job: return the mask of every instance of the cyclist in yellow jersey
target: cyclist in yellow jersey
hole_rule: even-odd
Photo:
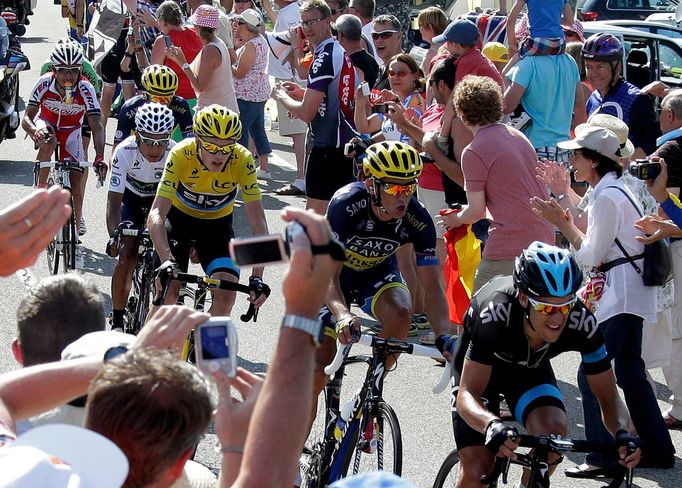
[[[176,267],[186,272],[191,246],[195,250],[206,275],[237,282],[240,272],[229,256],[228,243],[233,236],[232,215],[237,194],[241,192],[250,226],[254,235],[264,234],[268,232],[252,155],[247,149],[235,142],[241,137],[242,127],[237,114],[215,103],[200,110],[195,115],[193,125],[195,137],[186,139],[171,150],[147,221],[148,228],[162,267]],[[212,315],[229,315],[234,304],[235,292],[215,289],[211,311]],[[261,306],[267,296],[261,293],[263,268],[253,268],[249,284],[253,291],[250,300],[257,306]],[[173,281],[166,298],[166,304],[176,303],[180,284]]]

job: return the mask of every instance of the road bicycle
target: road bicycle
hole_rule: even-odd
[[[136,335],[143,326],[149,311],[149,307],[154,295],[154,272],[155,268],[153,243],[147,229],[142,230],[131,228],[132,222],[124,221],[119,224],[112,237],[116,242],[116,246],[120,249],[122,236],[136,238],[138,243],[137,262],[132,275],[132,288],[126,304],[124,326],[124,332]],[[146,215],[146,208],[142,211]]]
[[[59,272],[60,259],[63,264],[63,272],[76,269],[75,257],[76,246],[79,242],[75,217],[73,209],[65,224],[57,233],[47,247],[47,260],[49,272],[54,275]],[[36,163],[35,174],[35,180],[37,184],[38,170],[45,168],[50,169],[47,181],[47,186],[59,185],[63,188],[71,191],[70,171],[76,171],[83,172],[84,168],[93,166],[93,162],[83,161],[63,160],[65,161],[48,161]],[[70,205],[74,210],[74,197],[70,196]]]
[[[193,290],[186,288],[184,296],[190,299],[192,308],[202,311],[206,309],[206,301],[210,295],[209,291],[214,288],[239,292],[249,295],[251,291],[248,285],[230,281],[213,278],[207,276],[184,273],[175,268],[159,274],[159,278],[161,282],[161,292],[152,300],[155,306],[161,305],[164,301],[172,281],[179,281],[185,284],[195,284],[197,288]],[[183,346],[182,359],[191,363],[196,364],[195,356],[194,335],[192,330]],[[247,322],[252,320],[256,323],[259,309],[251,303],[246,313],[240,316],[241,321]],[[270,288],[264,283],[262,292],[269,296]],[[179,301],[185,299],[181,294]]]
[[[520,435],[514,437],[519,443],[520,447],[530,448],[529,453],[517,453],[517,460],[512,460],[508,458],[496,458],[495,465],[492,471],[481,478],[481,485],[493,488],[498,487],[498,478],[502,476],[502,483],[506,485],[508,481],[508,471],[511,464],[519,465],[529,470],[530,474],[527,488],[550,488],[550,479],[547,460],[550,453],[555,453],[561,457],[554,464],[559,464],[563,459],[563,452],[595,452],[610,453],[618,449],[615,443],[598,443],[561,437],[552,435],[548,436]],[[459,455],[457,450],[453,450],[448,455],[439,470],[433,488],[454,487],[458,477]],[[606,486],[610,488],[620,487],[624,481],[627,488],[632,487],[633,475],[633,470],[621,466],[620,473]],[[635,446],[631,444],[628,448],[628,452],[634,452]]]
[[[321,438],[310,442],[304,449],[301,459],[302,488],[321,488],[349,474],[356,474],[361,471],[390,470],[400,476],[402,469],[402,439],[399,422],[394,411],[382,396],[387,359],[399,353],[441,359],[442,355],[437,349],[394,339],[387,339],[364,334],[359,337],[357,343],[374,348],[371,355],[348,356],[353,344],[340,345],[332,363],[325,368],[325,373],[331,377],[324,389],[325,412],[324,417],[324,432]],[[357,393],[342,408],[340,404],[341,389],[346,365],[367,363],[365,380]],[[442,392],[448,386],[450,375],[449,363],[444,369],[443,375],[433,389],[434,393]]]

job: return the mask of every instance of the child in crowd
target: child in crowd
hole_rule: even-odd
[[[512,56],[503,73],[506,74],[509,70],[519,59],[528,55],[556,55],[564,53],[566,43],[561,25],[569,27],[573,25],[574,19],[574,14],[568,0],[516,0],[509,14],[506,26],[509,52]],[[522,40],[520,48],[515,32],[516,20],[525,4],[527,6],[530,29],[530,35]]]

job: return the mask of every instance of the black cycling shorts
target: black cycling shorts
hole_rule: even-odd
[[[315,199],[329,201],[338,189],[355,180],[353,173],[353,159],[346,157],[343,153],[343,148],[323,147],[313,147],[308,157],[306,167],[306,193],[307,197]]]
[[[116,84],[120,78],[123,81],[135,81],[140,89],[139,79],[141,79],[141,74],[134,56],[132,60],[129,72],[123,72],[120,67],[126,48],[126,41],[127,29],[122,29],[121,33],[115,45],[102,60],[101,65],[101,76],[104,83],[111,84]]]
[[[499,416],[500,412],[500,395],[504,396],[509,409],[515,420],[525,426],[529,414],[537,408],[545,406],[553,406],[565,411],[562,395],[558,388],[555,376],[549,361],[543,361],[537,368],[530,368],[520,365],[508,363],[497,359],[494,364],[490,380],[482,398],[484,404],[489,411]],[[452,419],[455,441],[458,449],[473,446],[483,446],[485,442],[485,435],[471,428],[457,413],[455,406],[457,387],[452,388]]]
[[[155,196],[143,197],[135,194],[129,190],[125,189],[122,197],[121,214],[122,221],[128,221],[132,222],[135,229],[142,230],[146,228],[146,220],[154,200]]]
[[[232,214],[218,219],[202,219],[190,216],[172,206],[166,220],[167,233],[173,255],[183,272],[187,272],[191,246],[195,249],[204,272],[210,276],[217,272],[227,272],[239,278],[239,270],[232,260],[229,253],[229,242],[234,236],[232,225]]]

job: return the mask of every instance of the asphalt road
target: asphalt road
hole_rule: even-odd
[[[431,360],[402,356],[395,371],[389,374],[385,383],[385,398],[394,408],[400,420],[404,445],[404,476],[419,487],[431,486],[441,462],[454,446],[447,393],[436,396],[431,393],[431,386],[438,380],[441,370]],[[238,324],[241,365],[255,372],[266,372],[278,336],[279,322],[284,309],[281,291],[282,266],[266,270],[265,278],[274,291],[260,315],[258,323]],[[104,296],[108,313],[110,309],[110,278],[114,261],[104,254],[106,239],[105,216],[106,192],[96,188],[92,177],[88,183],[84,211],[89,232],[82,238],[86,250],[84,275],[97,285]],[[2,142],[0,146],[0,208],[32,192],[32,171],[35,152],[31,143],[20,129],[16,139]],[[56,40],[65,33],[65,21],[60,18],[59,7],[45,0],[38,8],[26,35],[22,40],[23,46],[33,65],[33,70],[21,74],[21,96],[25,101],[31,88],[37,78],[40,65],[49,53]],[[10,371],[18,367],[11,353],[10,343],[15,336],[15,310],[30,282],[48,275],[46,261],[43,255],[33,267],[22,273],[0,280],[0,372]],[[287,140],[277,137],[276,132],[270,132],[277,157],[271,168],[274,180],[262,183],[263,201],[270,231],[279,232],[285,228],[279,218],[279,211],[286,205],[303,206],[302,198],[277,196],[272,190],[294,179],[293,155]],[[565,399],[570,422],[570,434],[576,437],[584,436],[576,377],[578,354],[567,354],[553,362]],[[636,487],[682,487],[681,463],[678,458],[678,468],[666,471],[640,470],[636,472]],[[575,456],[569,456],[553,478],[554,486],[574,488],[578,486],[595,487],[602,484],[593,481],[579,482],[564,478],[562,471],[579,459]],[[215,442],[214,436],[208,433],[197,458],[211,466],[217,465],[217,458],[212,448]],[[654,376],[658,383],[658,397],[661,408],[666,408],[669,392],[665,386],[660,371],[655,371]],[[237,208],[235,229],[237,235],[247,235],[249,231],[242,208]],[[345,395],[352,395],[362,372],[349,375]],[[239,297],[234,315],[243,314],[247,307],[246,301]],[[675,431],[671,434],[679,453],[682,446],[682,433]],[[110,142],[116,121],[110,119],[108,133]],[[281,412],[272,412],[286,422],[290,420]],[[517,472],[513,472],[511,486],[516,486]]]

